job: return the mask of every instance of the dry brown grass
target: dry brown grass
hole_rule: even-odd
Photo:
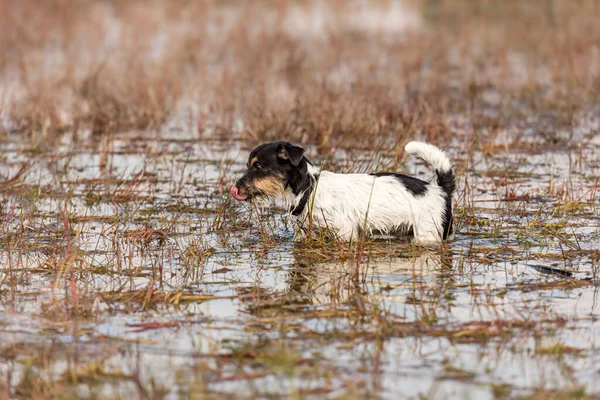
[[[600,16],[600,8],[595,1],[469,2],[412,0],[408,9],[420,18],[419,27],[396,31],[388,26],[369,28],[367,14],[364,25],[341,24],[335,15],[353,15],[356,2],[328,2],[324,27],[315,34],[309,26],[316,3],[274,1],[249,4],[230,2],[77,2],[68,0],[43,3],[0,1],[2,101],[5,111],[3,128],[47,138],[68,130],[89,129],[97,135],[131,129],[159,129],[174,111],[189,118],[192,129],[238,136],[254,141],[281,138],[328,147],[349,141],[380,142],[386,137],[401,141],[419,134],[437,142],[450,137],[455,124],[470,124],[475,138],[482,140],[499,129],[527,122],[526,111],[534,109],[554,125],[570,125],[574,111],[593,106],[600,83],[600,29],[595,22]],[[466,121],[454,121],[447,116],[457,111],[466,114]],[[373,8],[385,12],[388,2],[378,2]],[[500,112],[488,113],[490,106]]]

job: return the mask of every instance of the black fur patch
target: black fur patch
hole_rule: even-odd
[[[262,194],[253,190],[253,182],[264,177],[274,176],[281,179],[284,186],[290,188],[296,196],[309,188],[311,184],[311,179],[308,173],[307,169],[309,162],[302,154],[304,150],[300,147],[284,142],[271,142],[259,146],[252,151],[248,159],[248,171],[235,183],[241,194],[246,195],[250,198]],[[285,157],[281,155],[285,152]]]
[[[370,174],[378,177],[387,176],[391,176],[395,178],[401,182],[406,188],[410,192],[415,196],[420,196],[424,195],[427,190],[429,183],[421,180],[417,178],[401,174],[392,173],[388,172],[383,172],[377,173]]]
[[[452,200],[452,196],[455,190],[456,186],[455,177],[452,169],[444,173],[441,173],[436,170],[436,173],[438,177],[437,181],[438,185],[443,189],[446,194],[445,203],[444,213],[443,218],[443,238],[445,239],[449,237],[453,232]]]

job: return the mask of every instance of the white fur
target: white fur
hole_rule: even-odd
[[[357,239],[363,230],[368,233],[375,231],[391,234],[412,227],[416,241],[424,245],[438,245],[442,242],[443,232],[443,219],[446,193],[436,184],[427,185],[427,190],[423,195],[415,196],[407,190],[403,183],[393,176],[383,176],[377,177],[366,174],[340,174],[327,171],[320,171],[320,176],[304,210],[297,218],[299,225],[308,225],[310,212],[312,227],[332,230],[340,239],[348,241]],[[405,148],[407,152],[421,157],[440,171],[446,172],[452,168],[450,162],[443,152],[430,144],[419,142],[410,142]],[[309,164],[309,174],[319,173],[319,169]],[[302,193],[292,200],[293,205],[299,204]]]
[[[453,168],[450,161],[444,152],[435,146],[428,143],[416,141],[410,141],[405,147],[405,152],[415,155],[431,164],[433,168],[443,173],[447,172]]]

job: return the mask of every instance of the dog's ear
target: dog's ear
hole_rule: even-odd
[[[290,161],[293,166],[298,166],[302,158],[305,151],[304,148],[287,143],[281,143],[278,148],[278,158]]]

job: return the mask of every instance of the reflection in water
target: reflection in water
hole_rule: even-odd
[[[278,317],[317,310],[349,310],[366,307],[384,309],[388,312],[400,313],[403,317],[428,315],[432,313],[431,308],[441,308],[449,312],[452,298],[447,293],[453,288],[452,253],[441,255],[427,252],[411,257],[378,257],[366,255],[359,266],[359,279],[355,274],[357,266],[355,259],[332,262],[321,262],[299,251],[293,251],[294,259],[279,280],[259,279],[251,286],[238,289],[240,304],[246,312],[257,317]]]
[[[451,265],[451,254],[442,260],[437,254],[425,253],[415,257],[388,257],[384,258],[368,257],[360,266],[360,280],[356,283],[355,278],[356,260],[351,260],[335,262],[312,262],[303,260],[301,255],[296,254],[296,262],[289,271],[288,280],[288,291],[292,293],[307,297],[311,303],[321,305],[346,303],[355,296],[369,294],[379,294],[383,292],[396,292],[398,288],[418,290],[420,294],[428,290],[436,290],[436,286],[445,285],[450,274],[447,272]],[[402,294],[396,294],[392,300],[401,301]],[[405,296],[404,301],[408,300],[410,296]]]

